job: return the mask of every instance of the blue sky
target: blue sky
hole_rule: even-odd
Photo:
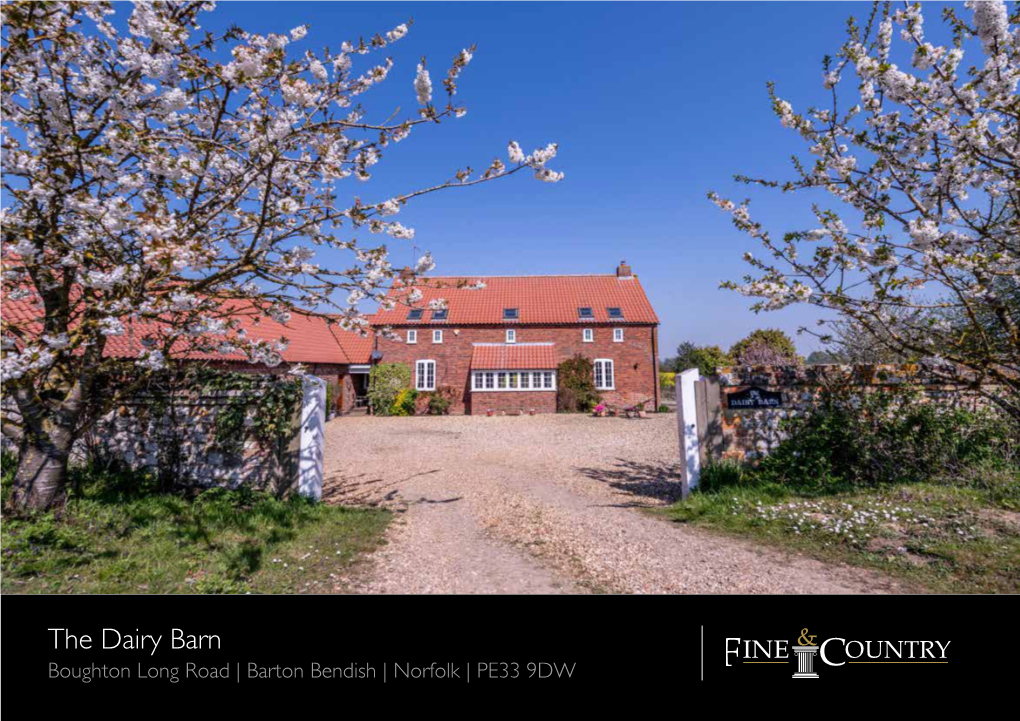
[[[756,316],[749,309],[751,300],[717,287],[723,279],[739,280],[745,271],[742,252],[758,248],[704,197],[710,188],[736,199],[753,197],[752,212],[774,230],[815,227],[808,198],[750,191],[732,182],[734,172],[781,178],[789,176],[788,156],[804,151],[800,139],[779,125],[769,106],[765,82],[776,80],[780,94],[799,109],[826,102],[821,82],[821,57],[838,52],[849,15],[867,16],[868,3],[449,3],[223,2],[201,24],[213,31],[234,23],[253,32],[284,32],[302,23],[311,25],[309,35],[292,49],[338,47],[343,40],[383,33],[413,16],[412,33],[386,50],[397,62],[387,81],[362,97],[370,121],[382,121],[399,106],[409,115],[416,107],[412,84],[418,57],[427,55],[439,99],[439,79],[458,50],[477,42],[477,53],[461,78],[459,99],[469,107],[466,118],[438,126],[416,128],[409,139],[391,149],[369,183],[347,186],[369,203],[444,180],[465,164],[481,170],[497,155],[505,160],[507,140],[517,139],[527,152],[554,140],[561,150],[551,167],[566,172],[565,181],[551,185],[520,176],[473,188],[452,190],[424,197],[404,210],[398,220],[416,229],[417,253],[406,240],[391,243],[394,265],[410,263],[427,248],[436,256],[439,275],[608,273],[625,257],[640,277],[661,319],[661,353],[668,356],[681,340],[728,346],[756,327],[779,327],[792,333],[816,317],[810,308],[798,307]],[[349,258],[339,251],[321,261],[343,267]],[[819,346],[807,335],[796,338],[803,353]],[[929,32],[940,24],[934,6],[926,12]],[[367,56],[360,67],[365,70],[381,56]],[[129,10],[118,2],[118,16]]]

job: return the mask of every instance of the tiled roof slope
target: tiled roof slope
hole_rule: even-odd
[[[343,330],[320,317],[310,317],[294,314],[285,325],[261,314],[252,314],[252,306],[239,301],[230,301],[238,307],[235,316],[240,319],[242,327],[251,339],[273,341],[285,337],[291,342],[282,354],[284,361],[294,363],[368,364],[373,346],[373,336],[362,337],[357,333]],[[133,358],[142,350],[141,339],[156,326],[154,322],[131,321],[122,335],[110,336],[104,350],[106,357]],[[4,319],[36,333],[42,332],[42,309],[32,298],[18,300],[3,300],[0,313]],[[181,350],[181,356],[196,360],[247,361],[246,356],[238,353],[216,353]]]
[[[388,295],[398,302],[392,310],[379,309],[373,320],[374,325],[416,325],[433,323],[432,311],[428,310],[429,300],[446,299],[448,306],[448,319],[440,322],[451,325],[490,324],[539,324],[550,325],[573,324],[658,324],[658,319],[636,275],[619,278],[615,275],[586,275],[582,276],[548,276],[490,277],[478,276],[422,278],[416,286],[424,296],[412,307],[425,309],[420,320],[409,320],[407,300],[410,288],[397,282]],[[518,320],[503,320],[504,308],[517,308]],[[591,307],[593,318],[581,319],[577,310],[582,307]],[[610,318],[607,310],[611,307],[621,308],[623,318]],[[485,284],[484,288],[476,289],[469,287],[480,282]]]
[[[558,365],[555,355],[555,345],[550,344],[474,344],[472,351],[471,370],[537,370],[554,369]]]

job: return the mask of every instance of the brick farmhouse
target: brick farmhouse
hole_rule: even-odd
[[[557,365],[578,354],[593,360],[595,385],[606,402],[624,406],[644,402],[659,407],[657,318],[638,279],[623,262],[612,275],[431,277],[395,284],[390,293],[393,309],[380,309],[372,319],[374,328],[390,327],[399,339],[377,336],[374,344],[381,362],[399,362],[409,365],[416,390],[431,391],[446,387],[453,389],[455,399],[450,412],[476,414],[495,412],[556,412]],[[445,301],[443,309],[433,309],[439,299]]]
[[[220,314],[237,319],[249,338],[273,341],[285,337],[289,342],[277,367],[250,363],[242,354],[181,349],[178,359],[241,372],[287,373],[298,363],[329,384],[335,412],[345,413],[366,402],[370,367],[375,362],[399,362],[409,365],[415,389],[427,392],[449,387],[454,393],[453,413],[519,412],[556,412],[557,365],[578,354],[593,360],[596,386],[604,400],[616,405],[659,404],[657,328],[659,322],[638,280],[625,263],[612,275],[489,277],[429,277],[412,280],[406,275],[389,291],[395,306],[390,310],[381,309],[370,319],[373,330],[392,329],[398,341],[381,334],[358,335],[322,318],[295,314],[284,324],[263,315],[244,301],[226,301]],[[103,352],[106,358],[131,359],[142,353],[144,337],[159,330],[157,322],[126,321],[124,334],[109,337]],[[4,300],[2,314],[5,324],[19,329],[24,337],[41,333],[43,312],[38,299]],[[442,310],[431,307],[440,299],[446,302]]]

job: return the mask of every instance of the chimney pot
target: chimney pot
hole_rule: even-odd
[[[400,270],[400,278],[405,284],[414,277],[414,271],[408,266],[406,266]]]
[[[624,259],[620,264],[616,270],[617,277],[628,277],[632,276],[632,270],[630,266],[629,267]]]

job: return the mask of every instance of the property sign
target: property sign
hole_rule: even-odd
[[[731,393],[727,396],[727,408],[732,409],[746,409],[777,408],[782,407],[782,393],[777,391],[769,391],[755,386],[742,391]]]

